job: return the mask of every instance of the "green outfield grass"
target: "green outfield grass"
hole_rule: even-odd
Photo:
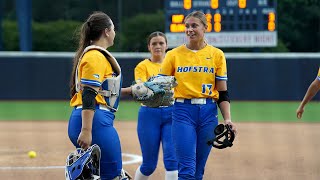
[[[67,121],[72,109],[67,101],[0,101],[0,120],[56,120]],[[282,122],[297,121],[295,114],[296,109],[300,102],[296,102],[252,101],[233,101],[231,107],[233,121],[250,122]],[[136,120],[139,107],[139,103],[128,101],[121,101],[119,110],[116,114],[116,120]],[[310,102],[307,106],[302,120],[306,122],[320,122],[320,116],[319,114],[320,106],[319,102]]]

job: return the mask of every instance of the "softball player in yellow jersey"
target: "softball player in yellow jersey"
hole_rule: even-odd
[[[157,165],[160,143],[162,143],[164,164],[166,171],[165,180],[176,180],[178,174],[176,157],[171,135],[172,115],[172,106],[155,108],[145,106],[144,104],[140,106],[138,117],[137,131],[143,158],[143,161],[136,171],[134,180],[147,180],[151,174],[155,171]],[[151,58],[144,60],[137,65],[135,69],[135,80],[144,82],[148,80],[150,77],[158,75],[167,47],[167,40],[165,35],[161,32],[154,32],[149,35],[147,43],[148,43],[148,48],[151,54]]]
[[[100,172],[101,180],[107,180],[120,179],[122,168],[121,150],[119,137],[117,131],[113,126],[113,122],[115,117],[114,112],[117,111],[120,95],[122,79],[121,73],[121,69],[116,60],[106,49],[113,45],[115,34],[113,22],[106,13],[98,12],[94,12],[81,27],[81,34],[78,51],[76,53],[71,81],[71,92],[72,98],[69,104],[74,108],[69,119],[68,130],[68,134],[71,141],[77,148],[87,149],[90,145],[95,144],[99,145],[101,151]]]
[[[207,145],[207,141],[214,138],[213,130],[218,124],[217,105],[220,109],[225,123],[231,125],[232,129],[236,132],[236,126],[231,122],[230,107],[230,102],[227,89],[227,71],[224,53],[219,49],[207,44],[204,39],[204,35],[207,27],[207,23],[205,15],[201,12],[195,11],[186,16],[185,21],[185,32],[188,41],[187,44],[175,48],[167,53],[161,68],[160,75],[175,76],[178,84],[174,91],[175,103],[173,109],[172,136],[176,150],[176,154],[178,162],[178,172],[179,180],[199,180],[203,178],[205,165],[212,146]]]
[[[313,82],[310,85],[300,105],[296,111],[297,117],[298,119],[302,119],[301,118],[304,112],[304,108],[307,103],[315,96],[320,89],[320,68],[319,68],[317,76]]]

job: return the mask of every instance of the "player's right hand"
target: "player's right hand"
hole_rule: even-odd
[[[230,120],[225,120],[225,125],[229,125],[231,128],[235,135],[237,135],[237,129],[234,123]]]
[[[92,136],[91,131],[83,129],[82,129],[79,135],[77,142],[81,148],[85,150],[90,147],[92,140]]]

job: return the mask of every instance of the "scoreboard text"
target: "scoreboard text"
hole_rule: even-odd
[[[193,11],[198,10],[203,12],[206,16],[208,26],[206,36],[207,41],[211,44],[219,47],[271,47],[277,45],[277,27],[276,0],[165,0],[166,16],[166,29],[165,29],[169,42],[169,47],[174,47],[185,43],[184,33],[185,29],[184,20],[187,15]]]

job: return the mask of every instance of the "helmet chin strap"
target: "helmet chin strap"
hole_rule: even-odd
[[[228,147],[232,147],[233,146],[233,142],[235,138],[235,135],[233,131],[229,125],[220,124],[215,128],[214,132],[216,136],[216,137],[211,140],[208,141],[207,144],[212,146],[218,149],[223,149]],[[223,138],[224,137],[223,141],[221,138]]]

